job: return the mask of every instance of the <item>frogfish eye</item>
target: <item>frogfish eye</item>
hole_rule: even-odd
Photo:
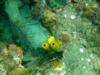
[[[46,50],[50,49],[49,48],[49,44],[48,43],[44,43],[43,45],[42,43],[42,48]]]
[[[55,43],[52,43],[52,45],[55,45]]]

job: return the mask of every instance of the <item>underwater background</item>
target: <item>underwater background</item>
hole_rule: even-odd
[[[0,75],[100,75],[100,0],[0,0]]]

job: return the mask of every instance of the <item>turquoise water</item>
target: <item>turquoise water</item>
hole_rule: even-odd
[[[98,0],[1,0],[0,3],[0,75],[100,75],[100,1]]]

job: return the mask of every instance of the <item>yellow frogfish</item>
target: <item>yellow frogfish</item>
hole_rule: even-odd
[[[62,45],[62,42],[58,39],[53,36],[49,36],[47,40],[47,41],[42,44],[42,48],[47,51],[58,51],[58,49],[60,49]]]

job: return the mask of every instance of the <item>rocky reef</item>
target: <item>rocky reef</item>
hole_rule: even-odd
[[[1,0],[0,3],[0,75],[100,75],[100,1],[98,0]]]

